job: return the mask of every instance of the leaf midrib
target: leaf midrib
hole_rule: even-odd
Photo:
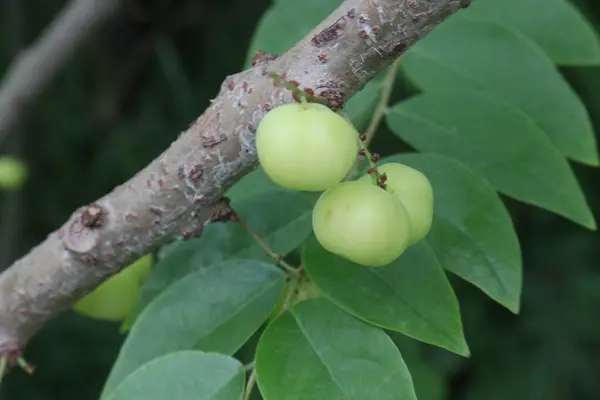
[[[389,287],[399,300],[415,313],[414,314],[421,318],[425,321],[437,331],[438,331],[459,349],[463,348],[462,343],[457,342],[454,338],[450,336],[444,329],[439,328],[436,324],[423,314],[415,307],[409,302],[398,292],[394,286],[393,286],[382,277],[373,269],[369,269],[370,272],[374,274],[377,278],[383,282],[385,286]]]
[[[186,350],[182,351],[175,352],[154,358],[144,363],[134,370],[129,374],[110,392],[105,396],[101,396],[101,400],[109,400],[113,399],[118,390],[130,379],[141,373],[146,368],[148,368],[148,364],[155,362],[159,359],[163,359],[167,357],[172,357],[177,355],[182,352],[192,352],[192,351],[200,353],[200,351],[192,350]],[[219,391],[230,382],[232,381],[235,376],[239,373],[239,366],[238,368],[238,372],[229,379],[225,381],[223,385],[216,391],[210,394],[211,396],[215,394]],[[210,397],[206,399],[206,400],[210,400]]]
[[[484,261],[484,265],[485,265],[491,270],[492,274],[497,282],[500,289],[505,297],[509,295],[509,293],[505,284],[498,274],[494,266],[488,258],[484,250],[482,250],[478,242],[474,240],[472,236],[467,232],[457,226],[447,219],[437,214],[436,217],[444,221],[454,228],[458,231],[462,233],[470,240],[473,245],[474,249],[477,251]],[[434,251],[439,260],[439,257],[437,254],[436,247],[432,245],[428,240],[427,242],[428,244]],[[504,263],[509,265],[509,263]]]
[[[152,299],[136,319],[136,323],[145,318],[145,315],[151,311],[150,304],[157,303],[165,296],[166,296],[169,289],[178,284],[183,282],[191,275],[199,274],[200,275],[206,275],[212,270],[223,266],[229,263],[235,263],[234,259],[222,262],[213,264],[205,268],[195,271],[180,278],[175,281],[164,290],[160,292],[157,296]],[[108,378],[107,382],[117,378],[112,378],[112,372],[116,370],[115,368],[118,364],[121,357],[125,357],[127,353],[132,351],[128,348],[132,345],[126,342],[118,356],[115,364]],[[125,375],[120,381],[121,383],[130,375]],[[252,299],[252,300],[256,300],[256,296]],[[134,367],[132,374],[136,370]],[[224,325],[221,322],[219,326]],[[264,293],[263,289],[260,294]],[[177,351],[183,351],[182,349]]]
[[[230,318],[221,321],[215,325],[214,329],[212,329],[211,333],[215,331],[224,325],[242,312],[247,306],[255,301],[259,298],[266,292],[273,288],[283,277],[281,276],[276,279],[271,280],[269,284],[264,286],[262,290],[256,293],[256,295],[251,297],[232,313],[230,314]],[[197,340],[193,348],[195,348],[201,340]],[[206,339],[207,334],[202,337]]]
[[[295,218],[290,220],[285,224],[280,226],[278,229],[274,230],[268,234],[262,236],[263,240],[267,242],[271,240],[274,236],[282,231],[290,228],[290,226],[293,226],[301,222],[308,216],[312,214],[312,204],[309,208],[300,214]],[[251,249],[259,246],[253,241],[246,246],[231,254],[234,257],[238,257]]]
[[[343,395],[344,400],[351,400],[355,397],[349,397],[345,392],[333,372],[325,361],[323,357],[318,350],[315,344],[307,333],[305,328],[301,322],[301,319],[297,317],[293,308],[289,311],[293,316],[296,323],[300,331],[307,341],[311,346],[317,356],[327,371],[332,380],[338,388]]]

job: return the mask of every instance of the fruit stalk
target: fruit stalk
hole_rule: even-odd
[[[231,218],[232,222],[239,224],[272,259],[290,275],[297,275],[298,273],[297,268],[294,268],[283,259],[282,255],[278,254],[253,230],[245,220],[241,219],[237,213],[234,213]]]

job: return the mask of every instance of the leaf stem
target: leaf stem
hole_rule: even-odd
[[[252,392],[254,387],[256,383],[256,378],[255,369],[253,369],[248,379],[248,381],[245,389],[245,393],[243,399],[244,400],[249,400],[251,397]]]
[[[281,312],[282,312],[290,308],[292,304],[292,302],[295,296],[301,280],[301,276],[299,274],[293,278],[289,283]]]
[[[5,375],[8,362],[8,358],[6,357],[1,357],[0,360],[0,386],[4,375]]]
[[[22,369],[30,375],[31,375],[34,373],[35,369],[35,367],[28,363],[24,358],[20,357],[19,359],[18,357],[17,363]]]
[[[366,138],[364,141],[365,148],[368,147],[374,136],[386,112],[393,89],[394,83],[400,68],[400,58],[398,58],[391,66],[386,75],[382,83],[382,89],[379,101],[374,112],[369,125],[365,132]]]
[[[297,269],[293,267],[284,260],[282,255],[277,253],[255,232],[249,225],[246,221],[242,219],[235,213],[233,217],[232,216],[232,221],[237,222],[255,241],[267,254],[275,260],[277,264],[283,268],[287,273],[293,275],[297,275],[298,273]]]

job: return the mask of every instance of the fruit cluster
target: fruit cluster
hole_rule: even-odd
[[[360,148],[360,138],[354,126],[343,117],[321,104],[303,102],[283,105],[275,108],[264,117],[258,126],[256,140],[258,158],[266,174],[271,180],[284,188],[301,191],[323,191],[313,210],[313,230],[318,241],[328,251],[358,264],[371,267],[387,265],[395,260],[410,246],[424,239],[430,230],[433,216],[433,191],[429,180],[420,172],[406,165],[395,163],[384,164],[352,182],[345,179],[353,167]]]

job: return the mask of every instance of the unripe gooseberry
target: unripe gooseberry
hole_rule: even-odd
[[[428,234],[431,229],[434,210],[434,198],[432,185],[426,176],[421,172],[406,165],[398,163],[387,163],[377,167],[379,173],[387,176],[386,184],[389,190],[395,197],[401,201],[409,216],[411,229],[410,228],[409,246],[414,244],[424,239]],[[359,179],[364,182],[372,182],[371,176],[367,174]]]
[[[272,181],[285,188],[302,191],[319,191],[326,190],[342,180],[353,166],[358,150],[358,133],[350,122],[323,105],[314,103],[292,103],[279,106],[268,112],[258,125],[256,136],[256,145],[258,157],[265,173]]]
[[[72,308],[77,312],[95,319],[114,321],[119,321],[123,319],[131,312],[137,301],[141,292],[141,286],[143,282],[151,272],[152,260],[152,255],[148,254],[140,258],[115,275],[108,279],[100,285],[93,291],[78,301]]]
[[[316,204],[313,211],[313,230],[318,241],[328,251],[358,264],[374,267],[389,264],[398,258],[405,250],[407,246],[410,228],[408,215],[402,204],[391,194],[375,185],[367,185],[363,182],[351,181],[338,184],[321,195]]]
[[[24,163],[17,158],[10,156],[0,156],[0,189],[14,189],[19,187],[23,184],[27,177],[27,169]]]

